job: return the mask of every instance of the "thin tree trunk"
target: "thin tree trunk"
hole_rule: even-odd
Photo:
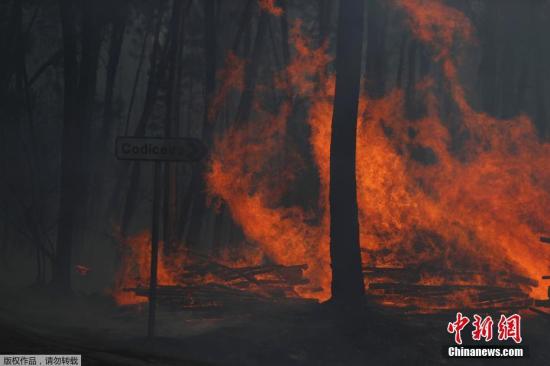
[[[368,0],[367,13],[368,20],[366,60],[366,90],[369,96],[375,98],[380,98],[384,95],[385,89],[385,70],[387,62],[385,45],[387,17],[386,7],[378,0]]]
[[[109,58],[106,71],[103,119],[102,131],[100,135],[100,139],[103,143],[108,144],[110,140],[111,133],[114,131],[113,126],[113,98],[118,67],[126,28],[127,16],[126,14],[128,10],[125,8],[120,9],[120,15],[115,17],[113,20],[109,50]]]
[[[319,45],[323,45],[328,39],[330,33],[330,29],[332,9],[333,1],[331,0],[318,0],[318,4],[319,30]]]
[[[180,37],[183,18],[183,1],[175,1],[173,5],[170,31],[173,35],[169,50],[168,60],[169,64],[168,75],[168,89],[166,95],[166,104],[165,127],[164,133],[166,137],[171,137],[174,132],[176,111],[179,105],[177,89],[179,88],[177,75],[179,66],[178,61],[182,41]],[[163,233],[164,251],[168,255],[175,244],[173,238],[175,213],[176,187],[174,165],[168,162],[164,163],[163,220]]]
[[[418,40],[412,40],[409,45],[408,54],[408,74],[406,90],[405,97],[405,109],[408,120],[413,120],[417,118],[418,112],[418,107],[416,91],[416,87],[417,79],[416,81],[417,71],[417,60]]]
[[[78,207],[77,238],[74,244],[83,245],[89,236],[86,232],[89,220],[93,189],[96,183],[91,181],[92,171],[89,167],[93,166],[95,160],[91,150],[92,142],[96,91],[103,26],[99,6],[94,2],[87,1],[82,3],[81,10],[82,15],[81,38],[81,52],[79,70],[79,83],[77,91],[78,103],[78,118],[80,122],[81,161],[78,176],[81,187],[77,203]]]
[[[101,129],[97,141],[98,146],[103,146],[103,149],[98,153],[94,162],[96,175],[102,177],[101,173],[112,159],[112,153],[111,149],[112,139],[112,135],[116,131],[114,121],[113,101],[117,72],[123,43],[126,27],[128,9],[124,5],[117,8],[117,13],[112,20],[108,63],[106,68],[105,83],[105,90],[103,102],[103,115]],[[98,179],[94,188],[94,195],[97,199],[91,200],[91,211],[94,217],[102,223],[110,220],[104,220],[101,214],[101,209],[104,201],[106,181],[103,179]]]
[[[497,114],[497,105],[496,101],[498,60],[497,59],[497,45],[496,38],[499,9],[499,2],[494,0],[489,0],[485,9],[486,19],[480,32],[482,56],[478,72],[479,77],[478,80],[479,83],[478,88],[481,94],[481,104],[483,111],[495,115]]]
[[[400,44],[399,59],[397,72],[396,81],[396,87],[400,89],[402,88],[403,82],[403,72],[405,60],[405,51],[407,43],[407,36],[404,32]]]
[[[76,97],[78,80],[77,69],[77,38],[74,3],[70,0],[59,0],[61,16],[64,58],[64,111],[62,136],[60,194],[56,257],[53,269],[52,284],[64,292],[71,292],[71,278],[70,273],[75,221],[79,191],[79,183],[76,178],[79,172],[80,156],[80,125],[76,111],[77,102]]]
[[[215,4],[214,0],[204,0],[204,7],[205,24],[204,33],[205,73],[205,99],[203,115],[203,125],[202,138],[207,146],[211,146],[213,141],[215,124],[209,117],[210,100],[215,90],[217,38],[215,26]],[[198,246],[206,210],[206,189],[204,179],[204,175],[206,171],[206,164],[207,158],[193,167],[192,178],[190,189],[195,197],[190,222],[189,231],[187,239],[188,245],[194,246]]]
[[[244,88],[237,111],[236,120],[237,125],[244,125],[248,122],[252,109],[252,105],[254,97],[258,71],[260,63],[260,59],[266,42],[265,39],[269,17],[268,13],[262,10],[258,22],[257,31],[250,60],[247,64],[245,72]]]
[[[251,13],[253,2],[252,0],[247,0],[241,17],[234,41],[232,47],[233,52],[237,51],[239,44],[240,46],[242,36],[250,22]]]
[[[143,137],[145,135],[149,119],[154,109],[157,99],[161,80],[163,79],[166,66],[167,52],[163,52],[160,42],[160,30],[162,23],[162,15],[163,3],[159,3],[157,15],[158,17],[155,33],[155,41],[151,55],[149,78],[147,88],[143,111],[133,136]],[[139,163],[133,163],[131,168],[129,184],[122,214],[120,229],[121,229],[121,235],[126,236],[128,232],[130,222],[133,216],[137,204],[137,200],[139,185],[139,177],[141,174],[141,168]],[[170,42],[170,33],[168,33],[165,45],[165,50]]]

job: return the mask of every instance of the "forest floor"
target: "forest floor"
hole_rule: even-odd
[[[446,331],[447,322],[454,320],[455,314],[421,315],[405,315],[372,306],[350,323],[349,318],[337,313],[332,307],[322,304],[266,304],[230,309],[221,312],[175,311],[160,307],[157,318],[157,337],[152,341],[146,340],[147,307],[117,307],[110,298],[102,296],[76,295],[70,298],[59,298],[44,290],[2,288],[0,292],[0,354],[83,354],[83,365],[267,365],[467,365],[548,365],[550,361],[550,318],[539,315],[524,316],[522,325],[523,345],[529,346],[530,358],[518,360],[492,359],[449,359],[442,356],[442,346],[452,344],[452,338]]]

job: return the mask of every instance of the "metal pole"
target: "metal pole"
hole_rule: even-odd
[[[158,257],[159,222],[159,212],[160,190],[160,161],[154,161],[154,183],[152,222],[151,245],[151,262],[150,267],[151,271],[150,276],[149,306],[148,329],[148,338],[153,338],[155,334],[155,319],[157,295],[157,279]]]

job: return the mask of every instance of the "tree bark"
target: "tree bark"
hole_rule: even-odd
[[[77,115],[77,102],[76,97],[78,81],[77,68],[77,38],[74,3],[70,0],[59,0],[60,7],[63,43],[64,77],[64,109],[61,154],[61,168],[59,214],[57,239],[56,258],[53,268],[52,283],[55,287],[64,292],[71,292],[71,278],[70,273],[72,249],[74,237],[74,229],[77,210],[76,204],[80,190],[79,182],[77,178],[81,161],[80,146],[80,125]]]
[[[356,133],[361,66],[363,18],[363,0],[349,0],[340,2],[336,60],[336,82],[330,152],[330,248],[332,271],[332,301],[338,304],[357,306],[361,304],[364,293],[364,288],[361,262],[356,184]]]

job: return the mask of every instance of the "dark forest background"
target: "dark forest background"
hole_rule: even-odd
[[[111,285],[116,264],[119,239],[149,227],[152,194],[150,165],[117,161],[114,156],[114,140],[117,135],[199,137],[210,147],[215,137],[234,124],[254,119],[253,108],[256,86],[287,65],[294,50],[289,41],[289,28],[300,18],[303,31],[320,46],[328,40],[329,52],[335,53],[337,2],[330,0],[280,0],[273,3],[283,11],[276,15],[262,9],[258,0],[96,0],[0,0],[0,170],[0,268],[0,283],[44,285],[50,283],[68,289],[71,277],[74,287],[87,291],[103,290]],[[448,0],[472,19],[478,40],[462,58],[462,76],[472,102],[478,109],[503,119],[525,112],[535,123],[541,139],[548,139],[550,43],[545,40],[550,29],[548,1],[541,0]],[[411,119],[422,115],[422,101],[415,96],[416,84],[427,74],[441,82],[441,69],[433,63],[429,49],[414,39],[390,0],[366,0],[362,74],[364,91],[376,99],[395,87],[404,89]],[[163,240],[171,247],[183,242],[199,251],[212,252],[241,243],[245,238],[222,202],[208,203],[202,177],[206,164],[173,164],[163,171]],[[232,92],[216,115],[207,114],[213,97],[221,84],[217,75],[230,51],[247,60],[245,84],[241,93]],[[308,131],[296,111],[291,122],[292,138],[307,152]],[[93,280],[75,275],[75,264],[85,265],[95,272]],[[276,105],[286,96],[275,90],[267,102]],[[453,119],[451,103],[443,109]],[[297,193],[296,200],[308,200]],[[308,105],[297,105],[303,112]]]

